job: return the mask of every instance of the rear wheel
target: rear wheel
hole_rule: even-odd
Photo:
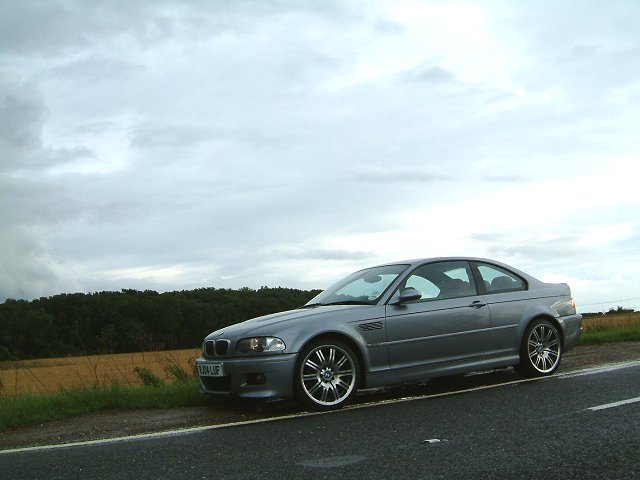
[[[518,372],[526,376],[535,377],[550,375],[556,371],[560,363],[562,354],[562,345],[560,333],[555,325],[547,320],[539,319],[532,322],[526,329],[520,352],[520,363],[516,368]]]
[[[337,340],[325,340],[311,343],[300,353],[295,372],[294,385],[297,398],[308,407],[318,410],[333,409],[341,407],[349,401],[356,392],[359,379],[359,366],[357,358],[353,351],[345,344]]]

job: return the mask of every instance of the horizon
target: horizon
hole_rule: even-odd
[[[209,286],[196,287],[191,289],[157,291],[152,289],[139,290],[137,289],[122,289],[85,292],[62,292],[51,295],[28,299],[20,299],[8,298],[1,301],[0,305],[9,302],[18,302],[23,301],[31,303],[37,301],[47,300],[53,297],[69,295],[98,295],[104,293],[125,293],[130,290],[140,293],[152,292],[159,295],[186,292],[203,289],[224,290],[240,291],[244,289],[255,291],[262,289],[289,289],[310,292],[324,290],[319,288],[304,289],[290,286],[270,286],[264,285],[256,288],[244,286],[237,288],[232,288]],[[578,312],[584,315],[591,315],[615,313],[620,310],[636,313],[640,312],[640,309],[625,306],[626,302],[636,301],[640,300],[640,296],[639,298],[624,299],[590,305],[581,305],[576,302],[576,308]],[[596,305],[602,305],[601,309],[596,311],[592,310],[586,311],[580,311],[586,306],[593,306]],[[610,304],[616,306],[603,307]]]

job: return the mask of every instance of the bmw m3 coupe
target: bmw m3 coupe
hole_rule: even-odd
[[[311,409],[330,409],[344,406],[360,388],[378,387],[479,370],[512,366],[524,376],[542,376],[554,374],[564,353],[580,341],[582,316],[578,314],[568,285],[545,283],[517,269],[493,260],[463,257],[447,257],[394,262],[357,271],[327,289],[298,309],[255,318],[215,331],[204,339],[201,358],[195,361],[203,393],[258,398],[294,396]]]

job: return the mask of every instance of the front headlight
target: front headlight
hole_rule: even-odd
[[[255,353],[272,352],[283,351],[286,347],[284,342],[282,339],[275,337],[252,337],[254,338],[249,338],[239,341],[236,348],[236,352],[245,353]]]

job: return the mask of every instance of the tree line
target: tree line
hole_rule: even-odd
[[[606,312],[582,313],[583,317],[597,316],[612,315],[618,315],[635,313],[636,311],[632,308],[625,308],[621,306],[616,307],[618,308],[611,308]]]
[[[109,292],[62,294],[30,301],[22,300],[8,300],[0,305],[0,360],[17,360],[66,356],[135,352],[199,347],[205,336],[215,330],[250,318],[299,307],[318,294],[318,290],[307,291],[295,289],[263,287],[259,289],[242,288],[238,290],[207,288],[186,291],[159,293],[152,291],[123,290],[119,292]]]

